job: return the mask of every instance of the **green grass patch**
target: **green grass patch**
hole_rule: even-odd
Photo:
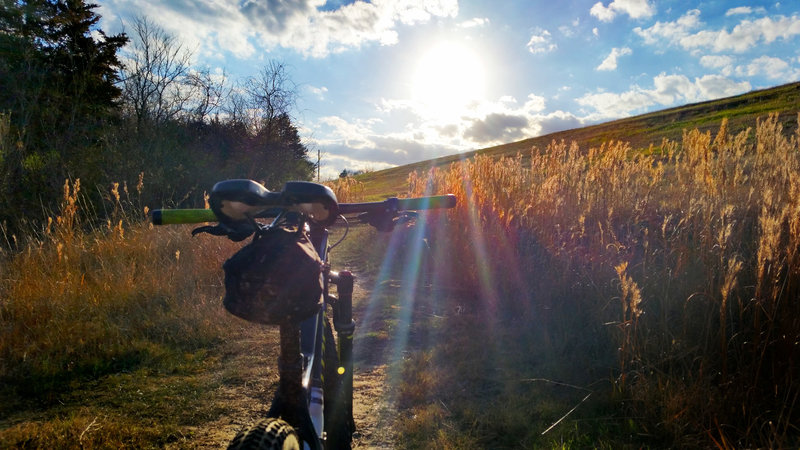
[[[189,442],[192,437],[186,430],[217,418],[227,411],[224,402],[214,402],[214,392],[221,384],[219,377],[209,375],[222,365],[220,358],[202,350],[185,354],[168,367],[162,363],[159,368],[150,365],[128,373],[122,372],[109,375],[94,380],[74,381],[61,392],[51,392],[52,400],[44,403],[39,399],[23,398],[4,392],[3,399],[4,407],[0,424],[0,448],[162,448],[168,444],[178,445],[183,441]]]

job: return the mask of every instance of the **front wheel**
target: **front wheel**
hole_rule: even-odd
[[[286,422],[281,419],[269,418],[260,421],[246,429],[238,433],[228,447],[228,450],[299,450],[300,448],[298,436],[293,428]]]

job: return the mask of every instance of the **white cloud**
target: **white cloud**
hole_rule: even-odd
[[[587,120],[602,120],[628,116],[633,113],[643,111],[655,105],[664,106],[670,106],[681,103],[691,103],[736,95],[751,89],[749,82],[736,82],[719,75],[708,75],[692,80],[683,75],[667,75],[663,73],[653,78],[653,89],[645,89],[634,85],[628,92],[618,93],[601,92],[585,95],[577,100],[578,104],[592,108],[597,111],[587,116]]]
[[[605,7],[602,2],[598,2],[594,4],[590,10],[590,14],[598,19],[603,22],[611,22],[614,18],[616,14],[610,7]]]
[[[578,128],[586,125],[586,123],[580,118],[569,112],[565,112],[559,110],[546,115],[538,116],[534,118],[534,122],[539,128],[537,135],[544,135],[555,132]]]
[[[532,36],[527,44],[527,47],[530,52],[534,54],[551,52],[557,48],[556,44],[552,42],[552,38],[550,32],[546,30],[537,30]]]
[[[770,79],[788,82],[800,80],[800,69],[791,67],[789,63],[779,58],[767,56],[762,56],[753,60],[750,64],[736,67],[736,74],[742,76],[747,76],[752,77],[762,75]]]
[[[689,11],[674,22],[658,22],[649,28],[645,29],[638,27],[634,28],[634,32],[643,38],[645,43],[652,45],[661,44],[663,39],[669,43],[676,44],[680,39],[689,35],[691,30],[695,29],[702,25],[699,19],[700,11],[696,9]]]
[[[108,33],[113,33],[130,30],[134,17],[143,16],[177,38],[186,48],[197,49],[198,54],[218,54],[223,50],[239,57],[246,57],[252,55],[255,49],[250,41],[256,34],[247,24],[247,20],[236,5],[226,2],[213,3],[209,1],[172,0],[163,2],[155,0],[104,0],[97,9],[102,18],[102,28]]]
[[[484,101],[467,110],[459,117],[449,120],[432,120],[421,112],[415,110],[415,105],[407,100],[383,100],[378,111],[382,118],[368,121],[331,116],[315,121],[308,133],[318,137],[313,144],[329,155],[328,160],[339,158],[348,165],[335,168],[340,172],[343,168],[356,169],[380,164],[400,165],[517,140],[542,134],[582,126],[582,120],[571,113],[560,111],[545,114],[546,98],[531,93],[522,102],[511,96],[503,96],[494,101]],[[407,125],[403,131],[387,134],[376,131],[386,122],[396,118],[395,114],[401,115]]]
[[[576,100],[580,105],[591,107],[598,112],[589,116],[596,120],[629,116],[634,111],[642,110],[654,104],[651,97],[637,88],[634,90],[618,94],[606,92],[601,92],[593,94],[588,94]]]
[[[569,25],[565,25],[559,26],[559,32],[563,35],[567,37],[571,37],[575,36],[577,30],[580,25],[580,18],[575,18]]]
[[[328,88],[324,86],[320,87],[308,86],[307,89],[312,95],[320,99],[324,99],[325,96],[328,91]]]
[[[662,105],[670,105],[682,100],[690,102],[694,102],[699,100],[698,91],[696,84],[689,80],[689,78],[683,75],[667,75],[663,73],[653,78],[654,89],[649,92],[654,101]]]
[[[546,106],[546,100],[544,97],[538,96],[534,94],[529,94],[527,100],[523,106],[523,110],[527,112],[540,112],[544,110]]]
[[[321,180],[326,180],[337,179],[342,170],[355,171],[374,171],[386,169],[397,166],[396,165],[374,160],[367,158],[363,159],[348,155],[337,147],[326,147],[325,151],[322,152],[320,164]]]
[[[595,36],[599,36],[599,31],[597,27],[594,27],[592,30],[593,35]]]
[[[239,2],[226,2],[211,0],[105,0],[99,11],[105,23],[116,25],[122,17],[128,18],[138,15],[146,15],[166,30],[174,34],[190,48],[197,48],[206,53],[215,53],[223,49],[241,58],[252,56],[259,49],[268,50],[278,46],[294,50],[306,56],[320,57],[358,47],[368,43],[391,45],[397,43],[398,35],[396,29],[399,25],[411,25],[427,22],[436,17],[455,17],[458,12],[457,0],[375,0],[371,2],[357,1],[334,10],[320,10],[326,0],[247,0]]]
[[[584,120],[569,112],[561,111],[555,111],[547,114],[527,112],[524,109],[494,112],[469,118],[460,126],[464,137],[468,138],[473,144],[479,148],[511,142],[527,138],[580,127],[586,124]]]
[[[489,25],[490,21],[488,18],[478,18],[476,17],[460,23],[458,27],[467,28],[477,28],[487,26]]]
[[[358,47],[369,42],[376,42],[382,45],[394,45],[399,38],[395,29],[398,24],[409,25],[427,22],[433,17],[443,17],[456,16],[458,9],[456,0],[436,0],[432,1],[412,0],[399,1],[385,0],[377,0],[370,3],[359,1],[342,7],[334,11],[303,11],[297,16],[294,24],[281,33],[273,33],[269,27],[258,35],[267,41],[274,41],[285,48],[293,48],[307,56],[320,57]]]
[[[641,36],[648,45],[661,45],[666,44],[679,46],[686,50],[699,49],[709,49],[716,52],[732,51],[741,53],[762,44],[770,44],[778,39],[788,40],[800,34],[800,16],[784,17],[786,16],[766,17],[755,20],[741,20],[730,32],[726,29],[716,30],[707,29],[694,31],[704,25],[699,19],[700,10],[691,10],[674,22],[658,22],[647,29],[635,28],[634,32]]]
[[[750,7],[745,6],[741,7],[738,7],[732,8],[727,11],[726,10],[725,16],[740,15],[744,15],[751,14],[752,12],[752,8]]]
[[[538,136],[549,133],[582,126],[584,121],[570,112],[558,111],[544,113],[547,101],[544,97],[529,93],[524,103],[520,104],[516,99],[510,96],[505,96],[494,102],[485,102],[472,112],[466,115],[458,126],[462,135],[470,140],[466,143],[479,148],[510,142],[521,139]]]
[[[728,76],[732,73],[734,60],[732,57],[724,55],[703,55],[700,59],[700,64],[704,67],[714,69],[719,69],[722,75]]]
[[[323,152],[322,167],[324,174],[323,178],[335,176],[344,169],[353,170],[377,170],[456,153],[466,147],[462,145],[453,145],[447,141],[452,141],[452,137],[438,137],[445,134],[440,129],[420,123],[399,132],[389,133],[380,133],[375,130],[383,121],[376,119],[347,119],[337,116],[328,116],[315,121],[308,133],[318,137],[308,140],[309,143]]]
[[[594,4],[590,10],[590,14],[603,22],[610,22],[615,18],[618,13],[624,13],[634,19],[647,18],[655,14],[655,8],[650,4],[648,0],[613,0],[606,8],[601,1]]]
[[[617,69],[617,58],[621,56],[630,55],[632,54],[632,50],[626,46],[622,48],[613,48],[611,52],[604,60],[595,70],[602,71],[612,71]]]
[[[762,7],[754,8],[746,6],[741,6],[743,7],[738,7],[732,8],[725,12],[725,16],[740,15],[748,15],[753,13],[766,14],[766,9]]]
[[[752,90],[749,82],[736,82],[723,76],[717,75],[706,75],[694,81],[698,89],[698,101],[715,99],[733,96]]]
[[[515,115],[500,113],[491,113],[479,119],[473,120],[471,124],[464,132],[465,137],[476,142],[493,142],[497,141],[508,142],[512,142],[521,138],[524,134],[523,130],[528,127],[529,123],[528,118],[523,115]]]
[[[721,68],[729,66],[733,63],[733,58],[729,56],[719,55],[703,55],[700,60],[701,65],[708,68]]]

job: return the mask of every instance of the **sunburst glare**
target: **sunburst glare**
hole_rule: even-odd
[[[459,43],[450,41],[442,41],[435,44],[421,56],[417,64],[412,83],[412,99],[422,113],[440,119],[450,119],[459,117],[470,104],[484,99],[485,81],[485,69],[480,57],[471,49]]]

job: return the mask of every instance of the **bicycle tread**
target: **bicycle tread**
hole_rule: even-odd
[[[238,433],[228,447],[228,450],[239,450],[282,449],[284,450],[299,449],[299,441],[295,430],[286,422],[280,419],[273,418],[269,418],[260,421],[246,429]]]

